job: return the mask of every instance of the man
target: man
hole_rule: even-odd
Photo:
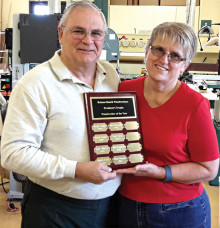
[[[2,166],[9,170],[28,176],[29,180],[26,186],[24,197],[22,201],[22,227],[61,227],[66,228],[71,227],[106,227],[107,216],[111,201],[111,197],[115,192],[120,184],[120,177],[107,166],[96,162],[90,161],[88,141],[84,109],[83,92],[110,92],[117,91],[119,78],[113,67],[105,61],[99,61],[107,28],[104,16],[96,6],[88,1],[77,1],[67,8],[61,20],[58,28],[59,40],[62,47],[50,60],[37,66],[22,77],[13,90],[3,131],[2,144]]]

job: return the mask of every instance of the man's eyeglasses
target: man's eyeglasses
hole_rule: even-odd
[[[167,53],[165,51],[162,47],[158,46],[150,46],[151,52],[154,55],[158,57],[161,57],[165,55],[166,54],[167,54],[168,60],[175,63],[180,63],[181,61],[185,61],[186,59],[187,58],[183,58],[176,53],[175,52]]]
[[[72,30],[65,26],[63,26],[63,28],[69,31],[70,32],[71,32],[73,39],[79,40],[83,40],[87,35],[88,34],[89,34],[92,40],[95,41],[100,41],[104,39],[106,34],[104,31],[98,30],[93,30],[90,32],[88,32],[83,29],[81,29],[77,28]]]

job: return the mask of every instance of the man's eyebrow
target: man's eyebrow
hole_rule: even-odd
[[[71,29],[77,29],[86,30],[82,27],[78,26],[75,26]]]

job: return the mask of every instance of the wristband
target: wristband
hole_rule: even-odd
[[[167,182],[171,181],[172,176],[172,172],[170,166],[164,166],[164,167],[166,171],[166,176],[164,180],[163,178],[163,182]]]

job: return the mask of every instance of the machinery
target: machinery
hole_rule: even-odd
[[[219,151],[220,149],[220,75],[208,75],[203,74],[199,75],[200,74],[191,75],[191,78],[187,77],[189,78],[184,82],[189,83],[189,82],[192,84],[188,84],[191,88],[200,92],[210,101],[211,111],[213,118],[213,123],[216,131],[217,139],[218,137]],[[220,170],[219,170],[217,175],[216,178],[210,181],[209,182],[210,185],[218,186],[219,182]]]
[[[213,123],[216,131],[217,139],[218,137],[219,150],[220,148],[220,80],[214,80],[212,81],[204,81],[204,82],[207,87],[208,88],[212,88],[217,94],[218,99],[216,101],[215,99],[214,108],[214,116]],[[218,175],[217,174],[216,178],[209,182],[210,185],[215,185],[215,186],[219,185],[219,182],[220,170],[219,168]]]

